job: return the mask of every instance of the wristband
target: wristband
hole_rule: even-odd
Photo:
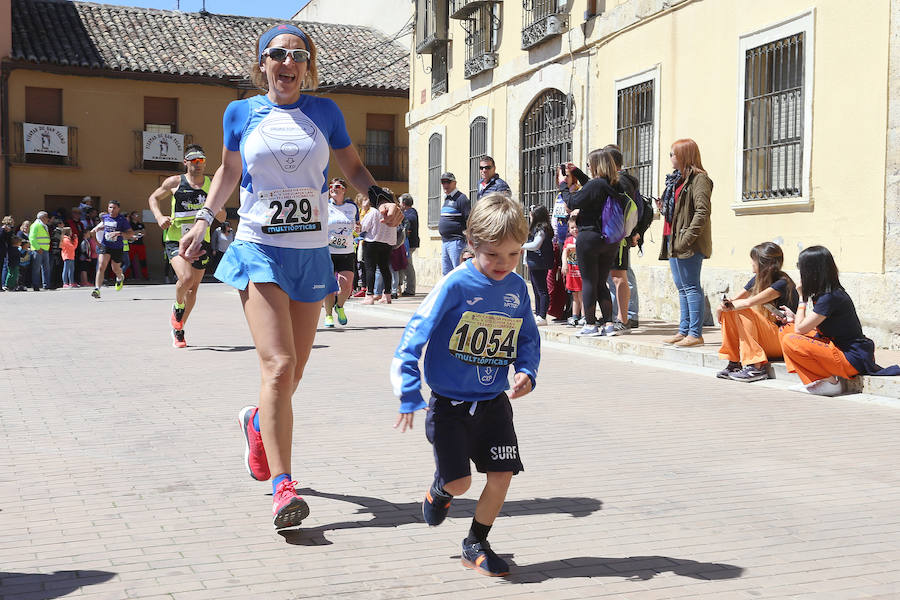
[[[197,212],[196,217],[198,220],[202,220],[206,222],[208,226],[211,226],[215,218],[215,216],[211,210],[205,206]]]
[[[807,302],[803,301],[805,302],[799,302],[798,305],[798,310],[801,308],[806,309],[807,305]]]

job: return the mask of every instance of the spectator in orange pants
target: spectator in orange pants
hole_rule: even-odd
[[[843,391],[841,378],[849,378],[861,373],[874,373],[880,370],[874,359],[874,343],[863,334],[853,301],[840,284],[837,267],[830,252],[823,246],[811,246],[800,253],[798,263],[801,279],[800,293],[802,298],[795,313],[786,307],[782,307],[794,328],[785,327],[782,333],[782,346],[785,362],[789,371],[797,373],[809,393],[834,397]],[[815,338],[805,335],[815,331]]]
[[[728,365],[716,375],[720,378],[748,382],[768,379],[768,359],[781,358],[782,350],[776,319],[783,318],[784,314],[776,314],[778,306],[786,306],[796,311],[799,299],[795,284],[789,276],[782,271],[783,261],[783,251],[776,243],[766,242],[751,248],[750,256],[754,275],[739,294],[731,299],[725,297],[717,312],[722,328],[723,341],[719,351],[720,358],[729,360]]]

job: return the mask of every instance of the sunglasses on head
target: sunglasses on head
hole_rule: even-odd
[[[274,60],[280,62],[284,62],[287,56],[290,55],[293,62],[300,63],[308,61],[310,57],[310,52],[304,49],[289,49],[277,47],[272,47],[264,50],[263,54],[268,56]]]

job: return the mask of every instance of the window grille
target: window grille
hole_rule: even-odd
[[[804,97],[804,35],[803,32],[748,50],[745,56],[745,82],[743,151],[742,198],[746,200],[797,197],[802,196]]]
[[[447,92],[448,88],[448,44],[444,43],[432,51],[432,67],[431,71],[432,81],[431,92],[432,98],[439,96]]]
[[[635,177],[639,183],[639,189],[642,194],[648,196],[652,194],[654,135],[654,82],[650,80],[619,90],[617,96],[617,144],[621,149],[626,172]]]
[[[484,117],[478,117],[472,121],[470,128],[469,177],[469,197],[473,204],[477,196],[481,177],[479,166],[482,157],[486,155],[487,133],[487,119]]]
[[[442,135],[435,133],[429,138],[428,155],[428,223],[429,227],[437,227],[440,218],[441,204],[441,191],[440,178],[442,167],[441,161],[442,157]]]
[[[449,8],[447,0],[416,0],[416,52],[423,54],[431,53],[437,48],[446,43],[448,39],[448,12]]]
[[[495,5],[487,4],[479,7],[473,11],[470,17],[463,22],[466,34],[465,38],[466,48],[464,76],[470,78],[484,71],[496,68],[497,58],[494,52],[496,37],[496,27],[500,24],[495,14]]]
[[[531,205],[545,205],[551,213],[558,190],[556,171],[559,164],[572,161],[572,135],[574,123],[574,105],[562,92],[552,89],[544,92],[534,101],[527,111],[522,123],[522,159],[521,163],[523,203],[526,208]]]

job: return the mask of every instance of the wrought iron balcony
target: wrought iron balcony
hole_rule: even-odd
[[[359,144],[358,149],[364,164],[375,179],[379,181],[408,182],[408,147],[392,146],[377,144]]]
[[[560,35],[564,32],[567,25],[568,15],[565,13],[553,13],[538,19],[531,24],[523,28],[522,33],[522,40],[521,49],[528,49],[541,43],[547,40]]]
[[[450,0],[450,18],[457,19],[463,19],[467,18],[476,10],[482,6],[490,4],[498,3],[502,0]]]
[[[466,59],[464,67],[464,78],[469,79],[485,71],[494,69],[497,65],[498,55],[495,53],[485,53]]]

